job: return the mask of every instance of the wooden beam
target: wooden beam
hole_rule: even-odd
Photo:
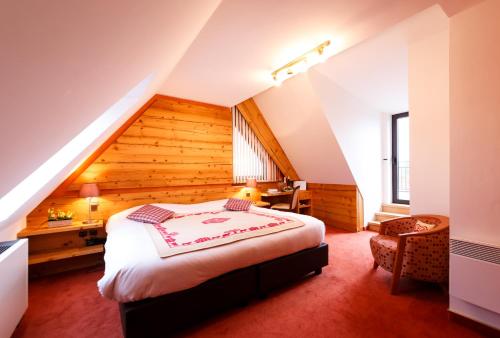
[[[364,218],[364,200],[360,191],[358,187],[356,189],[357,194],[356,195],[357,207],[356,205],[357,213],[357,230],[358,232],[363,230],[365,225]]]
[[[275,136],[266,121],[254,100],[251,98],[244,101],[237,105],[237,107],[261,143],[272,159],[285,176],[289,177],[293,180],[299,180],[299,177]]]

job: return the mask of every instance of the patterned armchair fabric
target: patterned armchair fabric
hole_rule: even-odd
[[[447,217],[434,215],[417,215],[409,217],[404,217],[382,222],[379,235],[370,238],[370,245],[374,260],[374,268],[380,266],[386,270],[393,273],[393,281],[392,292],[395,293],[400,276],[408,277],[431,282],[444,282],[448,281],[449,261],[449,226]],[[419,232],[414,231],[417,220],[430,224],[436,225],[433,229]]]

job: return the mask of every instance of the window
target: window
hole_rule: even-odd
[[[392,173],[393,195],[393,203],[409,204],[410,196],[410,168],[409,145],[409,112],[392,115]]]
[[[275,162],[271,158],[236,106],[232,108],[233,130],[233,183],[245,183],[247,178],[255,178],[261,182],[279,181],[283,176]]]

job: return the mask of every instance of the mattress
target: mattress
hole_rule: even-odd
[[[123,211],[110,217],[106,227],[108,235],[105,247],[105,275],[97,282],[100,293],[105,297],[120,302],[130,302],[163,295],[191,288],[225,273],[317,246],[324,240],[325,227],[323,222],[310,216],[291,213],[287,214],[304,222],[304,226],[268,235],[251,238],[215,247],[164,258],[160,258],[151,237],[143,224],[127,219],[127,215],[141,206],[137,206]],[[180,204],[153,204],[180,213],[196,212],[222,209],[227,200],[219,200],[203,203],[186,205]],[[283,212],[251,206],[252,210],[283,215]]]

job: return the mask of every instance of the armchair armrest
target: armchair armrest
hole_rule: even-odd
[[[403,237],[423,237],[435,234],[446,230],[448,228],[446,227],[436,227],[436,228],[426,231],[422,231],[418,232],[416,231],[408,233],[402,233],[398,235],[400,238]]]
[[[448,217],[438,215],[420,214],[419,215],[407,216],[381,222],[381,225],[379,233],[383,235],[396,236],[406,235],[407,236],[424,236],[441,231],[449,226],[449,221]],[[435,224],[437,226],[432,229],[427,231],[419,232],[414,231],[415,225],[417,221],[421,221],[425,223]]]

